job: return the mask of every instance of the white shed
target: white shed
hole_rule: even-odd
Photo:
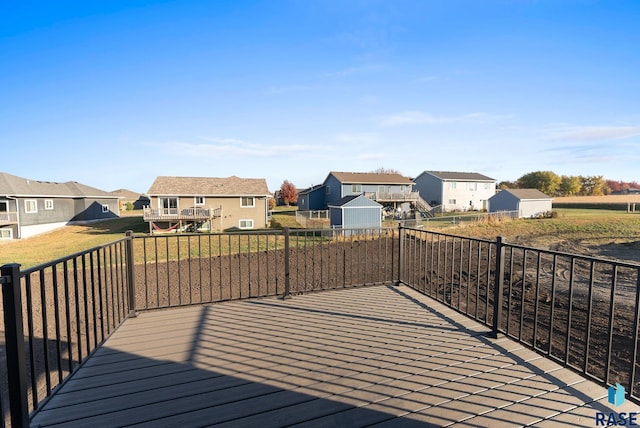
[[[514,211],[518,211],[518,218],[528,218],[540,216],[552,210],[552,198],[536,189],[503,189],[489,199],[489,212]]]

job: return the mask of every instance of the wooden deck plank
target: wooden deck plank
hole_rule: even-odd
[[[506,338],[488,339],[487,328],[406,287],[381,286],[301,295],[287,300],[261,299],[140,313],[138,318],[129,319],[45,406],[33,419],[33,424],[68,426],[111,426],[125,423],[144,426],[226,423],[240,426],[283,425],[327,426],[332,424],[396,426],[426,424],[488,424],[509,419],[524,423],[541,423],[555,418],[583,417],[580,408],[601,399],[607,390]],[[527,403],[536,409],[527,416],[522,414]],[[551,402],[568,394],[572,397],[561,404]]]

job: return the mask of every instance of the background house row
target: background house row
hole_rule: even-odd
[[[55,229],[73,222],[82,222],[115,218],[119,216],[119,197],[110,193],[76,182],[68,182],[62,183],[34,180],[20,177],[0,172],[0,239],[11,239],[24,238]]]

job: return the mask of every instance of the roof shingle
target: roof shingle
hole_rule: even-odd
[[[232,176],[227,178],[203,177],[186,177],[158,176],[151,186],[148,192],[149,196],[169,195],[174,196],[271,196],[265,179],[247,178],[241,178],[236,176]]]

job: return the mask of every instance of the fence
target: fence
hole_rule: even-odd
[[[493,334],[503,333],[561,364],[572,369],[597,382],[607,385],[619,383],[625,387],[630,397],[637,402],[640,398],[640,380],[637,375],[640,292],[640,265],[538,249],[504,243],[501,238],[491,241],[467,238],[415,229],[401,229],[400,274],[402,282],[491,327]]]
[[[315,229],[322,228],[330,228],[329,219],[329,210],[312,210],[310,211],[296,211],[296,222],[303,226],[305,228]]]
[[[122,322],[139,311],[268,296],[291,296],[299,293],[378,284],[403,283],[489,326],[493,334],[503,333],[602,384],[619,383],[626,387],[630,397],[638,402],[640,387],[637,374],[640,288],[640,265],[631,264],[518,246],[503,242],[468,238],[402,227],[397,229],[337,230],[291,230],[264,232],[127,237],[116,242],[22,271],[18,265],[3,265],[1,277],[5,340],[0,367],[0,409],[3,413],[2,426],[28,426],[29,413],[37,409],[97,349]]]
[[[104,341],[126,318],[141,310],[159,309],[265,296],[288,296],[304,292],[386,283],[397,280],[398,229],[358,230],[344,237],[344,231],[317,230],[245,232],[226,234],[194,234],[134,237],[130,235],[119,241],[60,259],[22,272],[18,264],[2,266],[2,302],[6,340],[1,355],[6,364],[0,364],[0,408],[3,412],[1,426],[28,426],[29,414],[40,407],[55,391]]]

